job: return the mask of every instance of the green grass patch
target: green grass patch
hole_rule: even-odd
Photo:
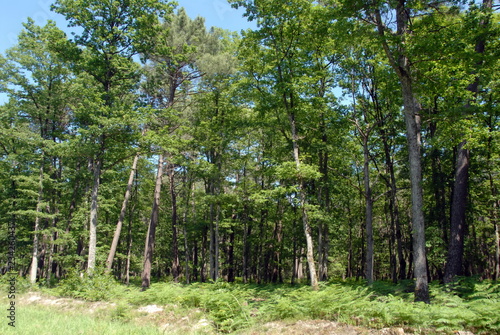
[[[97,335],[121,335],[125,334],[136,335],[155,335],[162,334],[158,328],[153,325],[143,324],[138,324],[131,322],[123,322],[123,320],[115,320],[89,315],[82,313],[56,311],[53,307],[36,305],[25,305],[17,308],[16,315],[16,327],[7,326],[7,322],[0,323],[0,334],[7,334],[44,335],[63,335],[74,334]]]

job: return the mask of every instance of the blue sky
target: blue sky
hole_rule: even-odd
[[[45,25],[48,19],[56,22],[58,27],[64,30],[69,34],[66,21],[63,16],[50,11],[50,6],[56,0],[4,0],[2,4],[2,8],[0,12],[0,53],[4,55],[5,50],[13,46],[17,43],[17,37],[22,28],[22,23],[26,22],[29,16],[39,25]],[[255,22],[248,22],[243,15],[244,9],[235,10],[228,4],[226,0],[177,0],[178,7],[184,7],[188,15],[193,19],[197,16],[201,16],[205,18],[207,28],[214,26],[233,31],[240,31],[249,28],[255,28]],[[5,93],[0,93],[0,104],[7,101],[7,97]]]
[[[17,36],[22,28],[22,24],[29,16],[39,25],[44,25],[49,19],[56,21],[59,28],[68,31],[66,21],[62,16],[50,11],[50,6],[55,0],[17,0],[9,1],[7,0],[2,2],[2,9],[0,12],[0,53],[4,54],[5,50],[16,44]],[[225,0],[177,0],[178,6],[185,8],[189,16],[193,18],[197,16],[205,17],[207,27],[215,26],[234,31],[255,27],[255,22],[248,22],[242,15],[244,11],[242,9],[238,10],[233,9]]]

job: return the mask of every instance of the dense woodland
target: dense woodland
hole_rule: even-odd
[[[450,1],[255,0],[230,1],[234,7],[246,8],[246,19],[256,21],[258,28],[240,33],[205,27],[203,18],[189,18],[183,9],[163,0],[56,0],[51,9],[65,16],[75,33],[70,37],[52,22],[40,27],[28,19],[16,45],[0,56],[0,88],[9,98],[0,108],[0,141],[1,273],[13,270],[35,282],[51,285],[72,272],[108,272],[127,284],[133,277],[141,277],[143,289],[153,281],[167,278],[175,282],[214,281],[310,283],[313,289],[328,278],[362,278],[371,281],[415,279],[415,299],[429,302],[428,283],[433,280],[450,282],[460,275],[499,279],[500,155],[500,33],[498,5],[491,0],[480,2]],[[7,267],[9,228],[15,227],[16,266]]]

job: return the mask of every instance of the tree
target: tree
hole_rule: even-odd
[[[131,92],[135,85],[138,77],[138,68],[131,57],[151,46],[153,42],[151,36],[158,31],[159,19],[165,17],[171,10],[171,4],[164,1],[141,0],[125,1],[110,1],[84,0],[76,2],[69,0],[58,0],[52,7],[56,12],[65,16],[71,26],[79,26],[83,28],[82,34],[75,36],[74,43],[84,48],[75,61],[77,69],[90,75],[100,86],[100,104],[91,125],[92,130],[93,154],[89,159],[93,173],[91,196],[88,263],[87,268],[90,274],[95,269],[96,257],[98,213],[98,198],[101,173],[104,166],[105,154],[116,130],[115,125],[123,125],[122,117],[131,112],[131,106],[122,104],[122,97]]]
[[[461,275],[463,270],[463,262],[465,231],[467,226],[466,213],[469,182],[470,150],[465,138],[456,148],[457,154],[454,183],[451,205],[450,230],[450,235],[447,258],[444,276],[444,282],[449,283],[453,281],[457,275]],[[470,101],[465,104],[464,110],[470,109],[478,98],[479,90],[481,79],[477,74],[484,62],[480,59],[473,70],[476,75],[472,82],[466,87],[472,96]],[[483,0],[481,12],[484,12],[482,20],[478,24],[478,30],[488,31],[491,19],[492,0]],[[477,54],[485,54],[486,34],[483,32],[478,35],[474,49]]]
[[[18,45],[7,51],[7,61],[4,68],[7,78],[4,84],[13,104],[10,108],[17,108],[30,125],[33,138],[30,144],[34,153],[38,153],[38,157],[32,160],[38,165],[37,182],[37,197],[35,209],[33,213],[34,221],[34,228],[30,275],[30,282],[35,283],[39,268],[40,248],[40,234],[51,241],[50,250],[54,248],[53,244],[57,229],[59,200],[54,183],[62,181],[60,166],[62,158],[61,151],[61,144],[68,132],[67,128],[68,122],[67,102],[71,98],[71,87],[72,75],[68,66],[51,47],[55,44],[62,43],[66,40],[65,34],[55,26],[54,22],[49,21],[45,27],[36,26],[30,17],[19,36]],[[52,220],[51,226],[42,227],[42,221]],[[50,256],[47,268],[52,268]]]
[[[243,41],[247,49],[245,53],[249,76],[254,77],[259,90],[268,102],[268,109],[276,112],[280,129],[290,146],[296,178],[296,192],[306,244],[306,256],[312,288],[318,288],[314,251],[309,208],[308,184],[318,179],[320,175],[316,165],[304,163],[305,131],[310,125],[306,120],[314,118],[316,111],[308,109],[314,105],[314,101],[326,101],[327,84],[325,78],[325,74],[332,62],[325,54],[325,50],[321,47],[325,40],[325,18],[319,8],[309,1],[299,1],[291,3],[279,2],[267,2],[255,3],[251,1],[235,1],[235,5],[241,5],[247,8],[247,16],[251,19],[256,18],[260,29],[248,34]],[[319,23],[319,28],[306,37],[303,31],[312,26],[311,22]],[[322,154],[322,172],[325,173],[328,159]],[[310,55],[318,53],[318,58],[312,63]],[[256,61],[255,57],[263,58],[262,62]],[[324,261],[323,242],[321,254]],[[292,165],[285,164],[289,170]],[[323,130],[322,137],[327,134]],[[316,89],[311,92],[311,86]]]
[[[167,164],[167,174],[169,178],[169,191],[172,208],[171,219],[171,224],[173,236],[172,245],[172,270],[175,282],[180,274],[178,239],[178,221],[175,182],[175,162],[178,156],[182,156],[182,141],[177,141],[173,138],[182,133],[182,126],[185,122],[186,112],[190,97],[195,87],[194,82],[200,79],[203,74],[199,64],[213,53],[211,46],[218,38],[214,32],[207,32],[202,18],[190,19],[182,7],[172,18],[170,22],[165,22],[155,38],[155,46],[145,52],[143,56],[147,61],[145,72],[145,78],[142,88],[145,94],[145,101],[152,107],[154,119],[148,126],[149,135],[158,149],[161,159],[165,158],[169,160]],[[150,267],[145,267],[143,273],[143,287],[149,287],[149,275],[145,272],[150,271]],[[155,227],[158,222],[150,221],[150,234],[155,232]],[[152,257],[152,251],[146,250],[145,256]],[[150,241],[145,248],[153,247]],[[157,205],[152,210],[159,210]],[[152,214],[152,219],[159,214]]]

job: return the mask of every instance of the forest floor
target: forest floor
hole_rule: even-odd
[[[320,290],[314,292],[306,285],[291,286],[287,284],[265,285],[220,282],[183,284],[168,282],[154,282],[148,290],[142,291],[139,283],[132,283],[128,287],[107,276],[82,277],[70,276],[49,288],[43,285],[33,287],[23,277],[18,280],[15,302],[16,306],[16,328],[9,327],[6,319],[0,323],[0,334],[49,335],[81,334],[88,335],[210,335],[219,334],[252,335],[266,334],[307,335],[353,335],[357,334],[374,335],[431,334],[461,335],[500,334],[500,283],[465,277],[452,287],[431,283],[431,305],[413,302],[412,281],[402,282],[396,285],[386,282],[376,282],[369,286],[360,281],[333,281],[321,284]],[[10,304],[7,295],[0,295],[0,309]],[[0,276],[0,285],[4,286],[4,279]]]
[[[296,335],[393,335],[416,334],[412,331],[406,331],[400,327],[373,329],[364,327],[347,325],[327,320],[287,320],[267,322],[261,325],[255,325],[248,329],[236,333],[242,335],[258,335],[263,334],[276,335],[281,334]],[[140,325],[150,324],[155,326],[161,334],[218,334],[209,320],[203,318],[200,310],[194,309],[187,316],[184,310],[182,317],[175,312],[175,306],[166,306],[148,305],[135,308],[136,316],[132,321]],[[66,315],[69,319],[73,315],[87,315],[102,318],[104,314],[111,313],[117,308],[117,304],[112,302],[91,302],[78,299],[51,296],[35,291],[21,295],[18,301],[21,309],[26,306],[48,308],[54,313]],[[457,331],[456,335],[474,335],[470,331]],[[423,333],[419,330],[418,335]],[[59,335],[57,332],[52,334]]]

